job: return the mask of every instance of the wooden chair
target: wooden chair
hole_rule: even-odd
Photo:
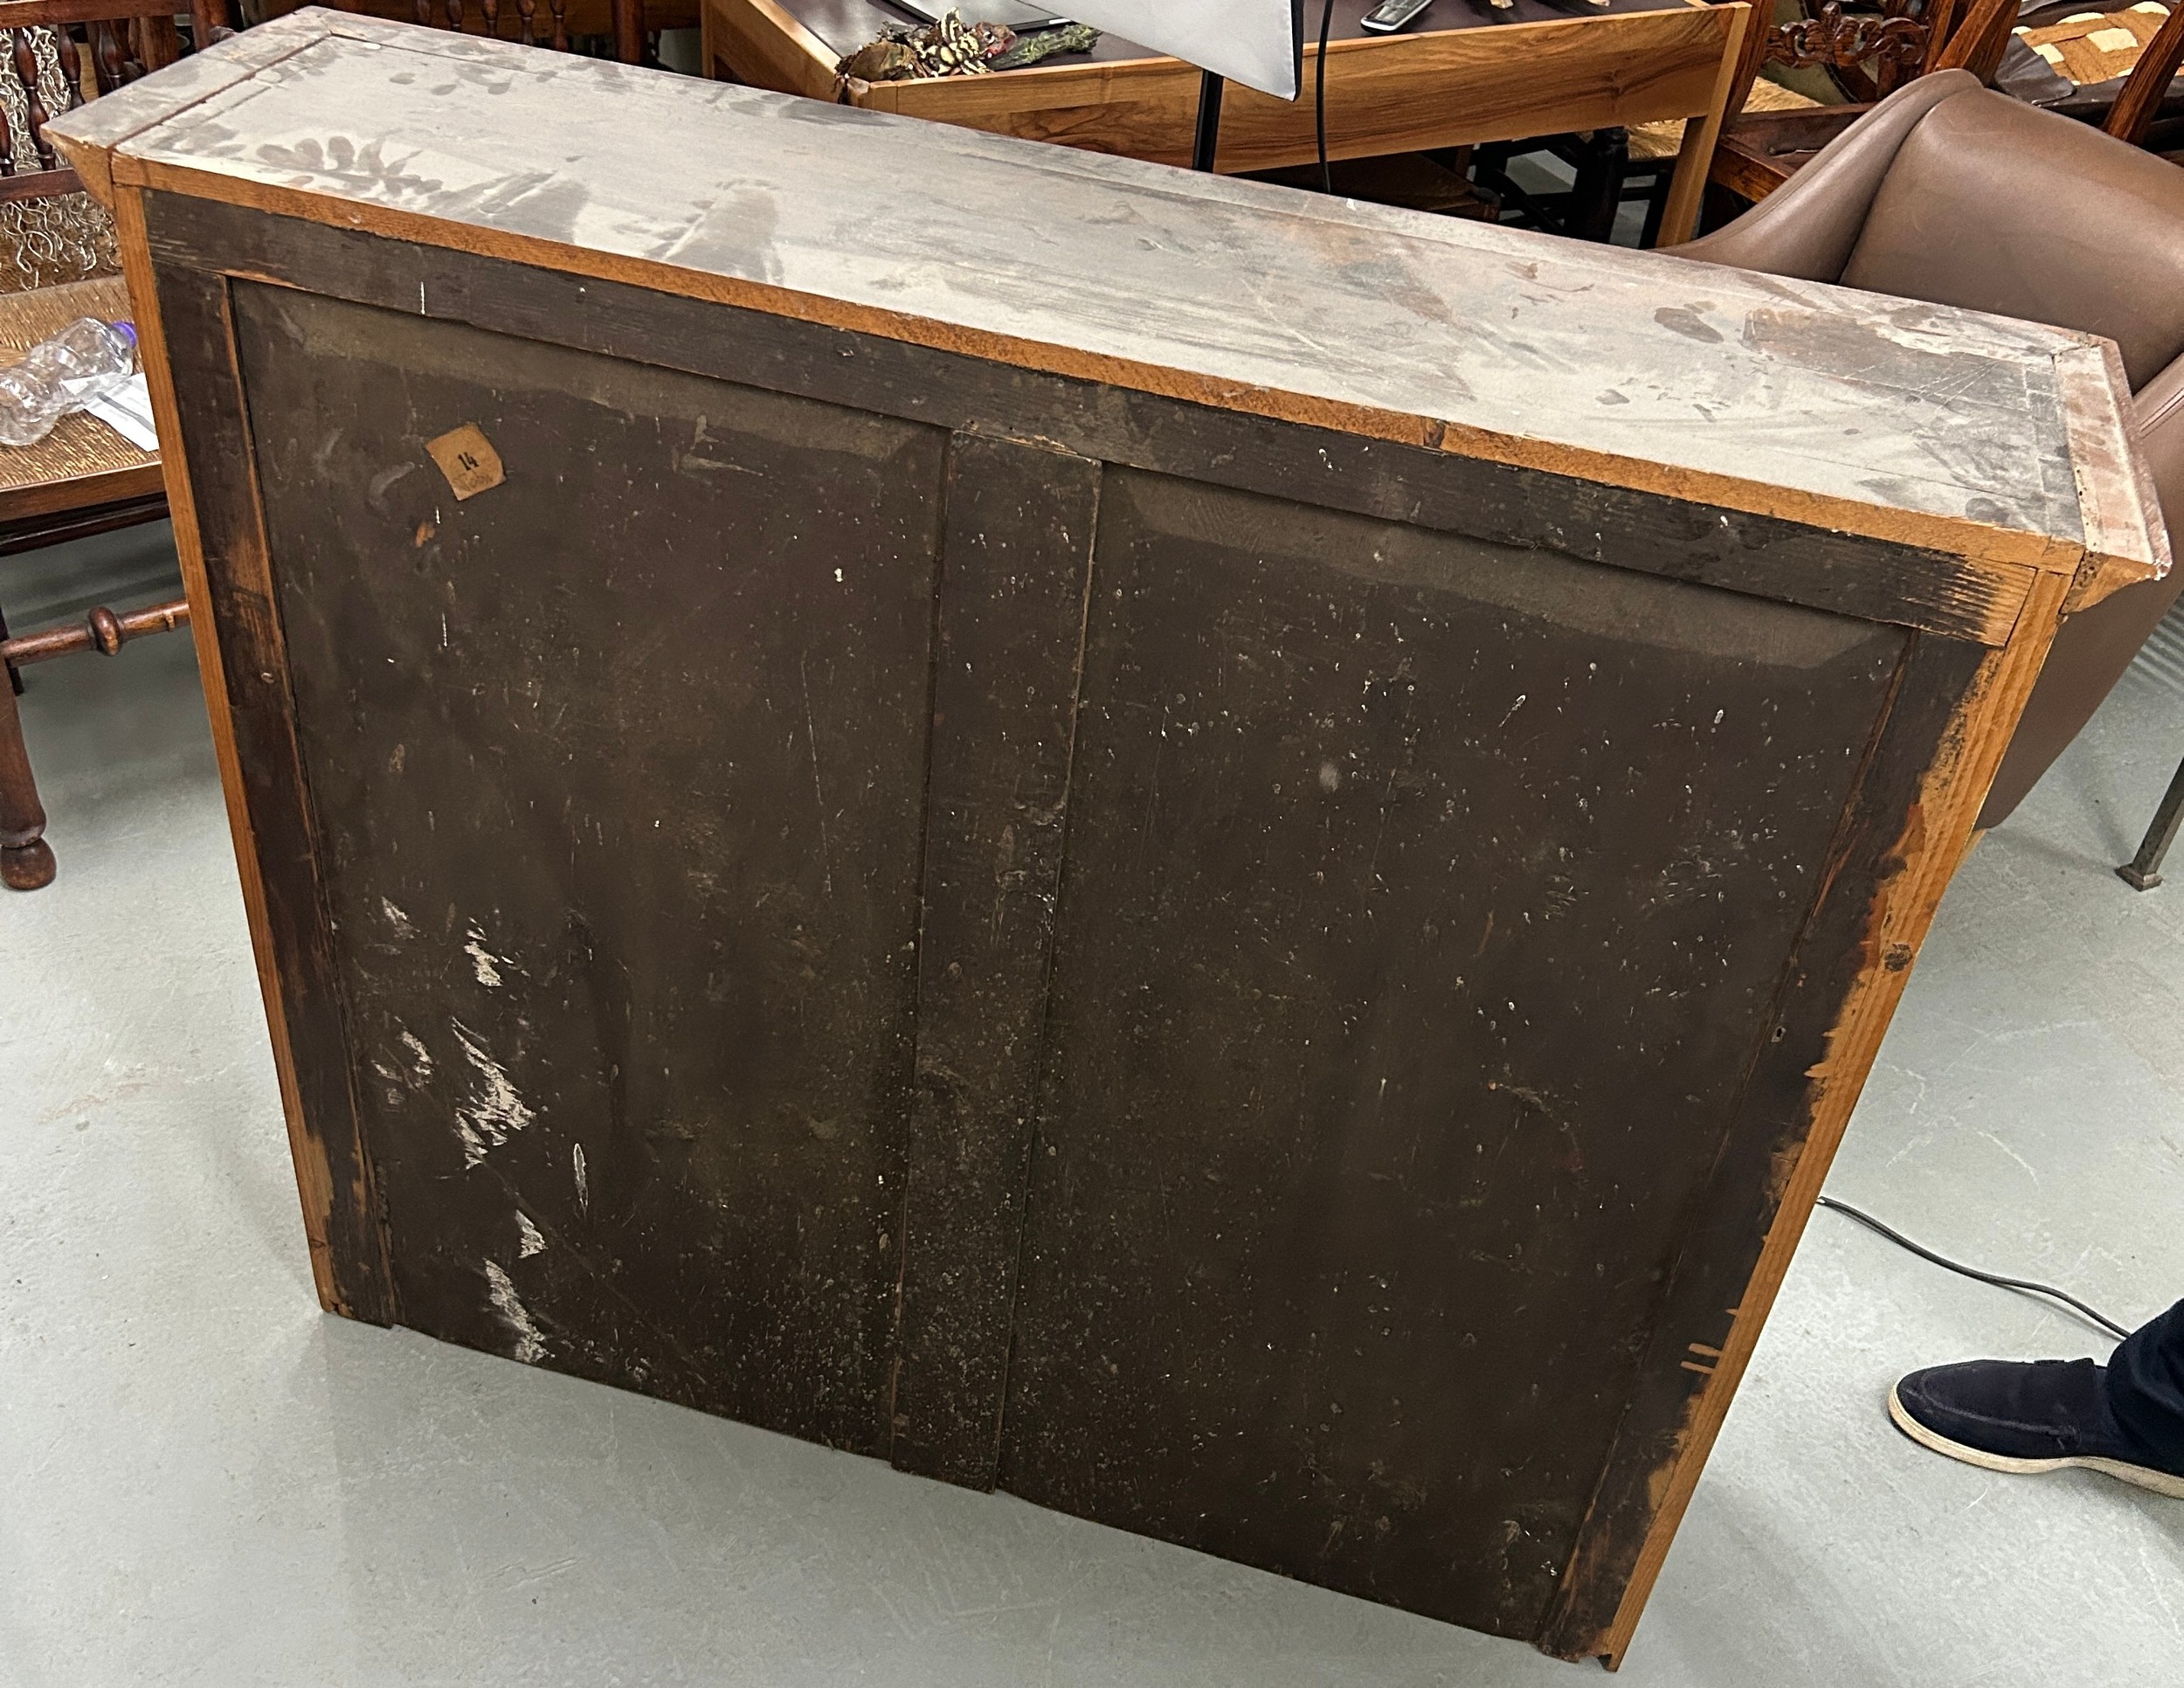
[[[1990,81],[2008,43],[2014,0],[1884,0],[1881,12],[1846,12],[1840,0],[1821,0],[1801,21],[1752,29],[1745,42],[1709,181],[1717,187],[1754,200],[1773,189],[1802,159],[1869,107],[1864,104],[1829,106],[1760,77],[1766,65],[1823,69],[1849,93],[1879,99],[1917,75],[1953,66],[1969,66]],[[1655,246],[1686,125],[1672,121],[1480,149],[1480,181],[1545,230],[1579,238],[1608,239],[1618,204],[1637,197],[1648,203],[1641,246]],[[1572,169],[1575,180],[1567,192],[1526,196],[1507,180],[1506,162],[1522,151],[1551,151]],[[1754,0],[1764,16],[1770,0]]]
[[[171,0],[0,0],[0,29],[10,32],[0,52],[0,363],[15,361],[32,345],[81,315],[124,320],[131,312],[109,221],[43,134],[49,118],[128,82],[230,32],[222,0],[190,0],[186,12]],[[35,446],[0,449],[0,560],[73,538],[161,519],[168,513],[159,460],[87,416],[70,416]],[[117,651],[128,639],[185,625],[189,608],[178,598],[126,616],[95,608],[81,624],[11,638],[0,615],[0,655],[7,677],[0,688],[0,882],[19,890],[49,883],[56,869],[16,708],[22,667],[79,650]],[[188,17],[187,40],[177,20]]]
[[[2184,0],[2175,0],[2164,24],[2144,47],[2123,88],[2101,126],[2105,132],[2136,146],[2145,145],[2156,118],[2184,62]]]
[[[1771,100],[1763,105],[1751,97],[1763,66],[1771,62],[1792,68],[1823,67],[1838,75],[1870,78],[1876,99],[1918,76],[1946,69],[1965,69],[1991,85],[2007,49],[2018,10],[2017,0],[1934,0],[1925,17],[1847,15],[1834,3],[1821,7],[1818,17],[1774,31],[1749,48],[1738,73],[1744,97],[1731,100],[1736,115],[1724,123],[1709,179],[1712,185],[1754,204],[1776,190],[1804,163],[1871,107],[1867,102],[1832,106]]]

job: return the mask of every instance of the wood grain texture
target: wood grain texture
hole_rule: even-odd
[[[780,92],[825,100],[835,98],[839,78],[834,66],[841,54],[833,52],[773,0],[734,0],[733,3],[704,3],[699,7],[703,73],[715,80],[733,79]]]
[[[349,1083],[349,1040],[335,973],[334,937],[321,895],[316,820],[295,735],[287,651],[256,495],[255,473],[222,280],[172,272],[143,288],[157,301],[146,350],[162,373],[153,389],[176,481],[188,481],[188,504],[176,503],[177,521],[192,533],[184,577],[200,647],[216,646],[209,689],[243,875],[316,1279],[328,1310],[384,1325],[397,1316],[378,1200]],[[142,251],[134,197],[124,198],[124,234]],[[172,394],[178,386],[191,395],[186,434]]]
[[[1331,43],[1326,73],[1328,156],[1339,160],[1706,114],[1713,107],[1724,63],[1731,62],[1743,17],[1733,5],[1700,10],[1676,7],[1519,23],[1492,29],[1428,30]],[[851,105],[1179,166],[1191,162],[1199,72],[1171,58],[1116,63],[1054,63],[988,76],[846,86]],[[1233,172],[1275,169],[1317,159],[1315,98],[1289,102],[1235,86],[1224,97],[1217,169]],[[1305,45],[1305,87],[1314,86],[1317,41]],[[755,0],[711,0],[724,17]]]
[[[1673,246],[1691,239],[1697,229],[1701,204],[1717,142],[1729,117],[1748,97],[1749,79],[1745,71],[1754,39],[1765,36],[1771,29],[1771,16],[1762,18],[1747,7],[1745,17],[1735,19],[1718,65],[1709,101],[1704,111],[1684,124],[1675,167],[1655,245]]]
[[[504,266],[466,252],[381,241],[361,233],[166,193],[149,197],[148,239],[162,262],[262,279],[284,286],[831,400],[957,431],[985,425],[1097,460],[1152,469],[1191,454],[1196,476],[1248,491],[1309,494],[1326,505],[1517,546],[1533,546],[1994,646],[2005,642],[2018,622],[2033,571],[1972,567],[1959,557],[1557,474],[1133,393],[806,322],[545,270]]]
[[[1629,1387],[1622,1356],[1648,1332],[1682,1220],[1731,1129],[1745,1053],[1762,1041],[1783,958],[1825,872],[1828,844],[1871,723],[1889,708],[1903,633],[1724,593],[1134,473],[1110,472],[1103,495],[1056,958],[1051,1069],[1040,1115],[1001,1478],[1026,1498],[1471,1626],[1528,1637],[1537,1633]],[[1735,790],[1698,771],[1733,763],[1770,771]],[[1710,800],[1659,803],[1695,781]]]
[[[2013,565],[2073,573],[2082,553],[2067,432],[2049,390],[2059,332],[1965,313],[1375,208],[764,94],[592,63],[549,62],[499,44],[335,17],[325,27],[372,34],[377,51],[361,53],[341,32],[294,54],[263,81],[202,99],[125,144],[121,163],[133,176],[312,218],[639,283],[1143,391],[1637,487]],[[683,135],[685,174],[666,187],[642,157],[646,134]],[[545,173],[508,135],[567,128],[570,156]],[[904,219],[901,181],[943,171],[962,188]],[[369,139],[385,128],[406,136],[397,157]]]
[[[1673,1451],[1651,1471],[1646,1484],[1647,1525],[1626,1577],[1610,1574],[1592,1585],[1586,1565],[1572,1565],[1569,1581],[1576,1595],[1543,1644],[1572,1657],[1596,1653],[1613,1664],[1624,1655],[1748,1362],[1946,886],[1974,841],[1974,824],[2057,626],[2069,583],[2052,578],[2037,585],[2020,635],[2007,649],[1984,654],[1940,737],[1939,751],[1919,777],[1918,799],[1905,812],[1882,798],[1852,824],[1879,827],[1891,813],[1904,813],[1902,829],[1886,853],[1869,899],[1833,897],[1848,914],[1866,903],[1856,970],[1824,1034],[1824,1051],[1807,1071],[1808,1126],[1784,1134],[1766,1180],[1768,1221],[1752,1271],[1735,1303],[1724,1303],[1730,1324],[1711,1374],[1690,1397]],[[1900,779],[1917,764],[1916,716],[1911,744],[1883,745],[1886,777]],[[1613,1616],[1600,1629],[1582,1621],[1586,1594],[1613,1593]],[[1966,654],[1937,649],[1917,661],[1948,675]],[[1931,710],[1914,687],[1904,695]]]
[[[2173,564],[2172,542],[2149,467],[2136,446],[2135,409],[2119,351],[2113,342],[2087,336],[2091,343],[2058,352],[2056,358],[2056,384],[2070,430],[2071,459],[2086,538],[2084,554],[2066,603],[2066,613],[2089,606],[2145,575],[2141,558],[2152,558],[2158,571],[2165,574]]]
[[[979,1489],[993,1487],[1015,1301],[1026,1158],[1040,1069],[1054,906],[1059,889],[1081,656],[1101,478],[1099,463],[1006,439],[957,433],[950,447],[933,714],[920,951],[916,1097],[913,1104],[901,1299],[892,1396],[892,1459],[896,1466]]]
[[[282,289],[237,283],[236,318],[294,681],[294,717],[323,823],[320,861],[350,1032],[346,1057],[384,1197],[404,1324],[449,1339],[636,1388],[830,1445],[881,1454],[911,1064],[917,893],[943,437],[936,430]],[[427,442],[466,423],[494,442],[506,481],[459,503],[428,458]]]
[[[152,270],[142,195],[125,190],[111,202],[162,453],[167,498],[187,601],[199,681],[203,688],[295,1176],[314,1285],[322,1308],[340,1311],[345,1297],[332,1260],[328,1224],[335,1194],[330,1169],[306,1118],[284,1003],[285,994],[239,752],[222,643],[212,620],[211,587],[189,464],[190,447],[175,389],[157,282]]]

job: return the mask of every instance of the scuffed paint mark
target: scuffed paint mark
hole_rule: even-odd
[[[400,1041],[411,1055],[413,1076],[418,1083],[421,1083],[429,1079],[434,1069],[435,1064],[430,1052],[418,1038],[404,1029],[400,1034]]]
[[[515,1090],[503,1068],[475,1040],[475,1035],[459,1021],[451,1021],[452,1028],[477,1075],[477,1086],[471,1098],[457,1110],[457,1129],[464,1145],[467,1169],[480,1163],[489,1151],[533,1123],[535,1116]]]
[[[536,1225],[528,1215],[519,1210],[516,1215],[520,1235],[519,1258],[523,1258],[544,1252],[547,1247],[546,1241]]]
[[[501,988],[504,983],[499,967],[515,965],[509,958],[494,954],[485,946],[483,931],[474,924],[468,928],[467,939],[464,945],[465,951],[470,957],[478,982],[490,988]]]
[[[389,899],[383,896],[381,905],[384,916],[397,938],[407,939],[416,936],[414,925],[404,911]]]
[[[536,1363],[546,1356],[544,1336],[522,1303],[507,1270],[494,1261],[483,1263],[490,1301],[495,1312],[515,1339],[511,1357],[523,1363]]]
[[[572,1164],[575,1186],[580,1211],[588,1214],[589,1196],[586,1161],[582,1144],[572,1145]]]

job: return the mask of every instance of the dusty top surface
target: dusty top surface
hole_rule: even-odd
[[[2071,569],[2088,548],[2139,574],[2167,563],[2159,517],[2131,481],[2127,423],[2089,336],[1976,314],[1355,203],[315,9],[259,27],[59,120],[51,128],[96,187],[111,178],[256,203],[268,209],[684,291],[1231,406],[1322,422],[2050,569]]]

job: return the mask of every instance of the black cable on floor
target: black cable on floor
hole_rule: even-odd
[[[1326,63],[1331,20],[1332,0],[1324,0],[1323,17],[1318,43],[1318,54],[1316,63],[1316,120],[1318,160],[1323,192],[1330,195],[1333,193],[1326,137],[1326,109],[1325,89]]]
[[[2049,1298],[2063,1303],[2120,1339],[2132,1334],[2127,1329],[2064,1290],[2042,1283],[1992,1274],[1948,1259],[1916,1242],[1873,1216],[1845,1202],[1824,1194],[1816,1198],[1819,1205],[1842,1213],[1919,1257],[1951,1271],[1984,1283]]]

